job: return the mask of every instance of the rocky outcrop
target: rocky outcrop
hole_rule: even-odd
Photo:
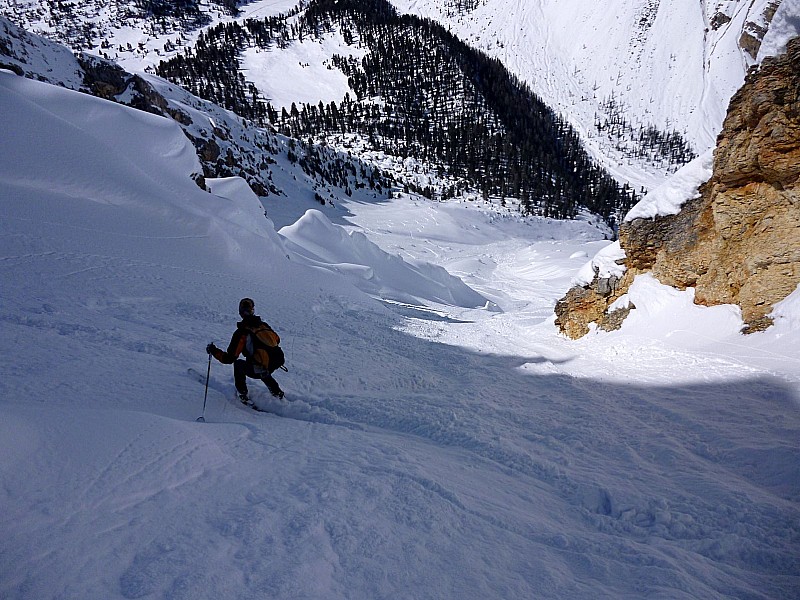
[[[781,58],[766,61],[759,71],[748,76],[745,85],[731,100],[729,112],[715,152],[714,173],[702,195],[709,200],[697,217],[698,243],[671,256],[666,251],[653,267],[654,274],[664,282],[680,286],[695,285],[697,303],[708,305],[734,303],[741,307],[744,321],[751,328],[763,326],[773,304],[790,294],[800,282],[800,39],[795,39]],[[682,276],[677,264],[684,261],[690,266],[688,279]]]
[[[712,178],[700,188],[700,197],[686,202],[678,214],[625,222],[620,230],[620,243],[625,252],[627,272],[613,294],[604,295],[596,292],[603,286],[597,279],[588,286],[571,290],[557,307],[557,324],[564,333],[574,338],[586,333],[590,322],[607,323],[609,306],[624,293],[637,274],[649,271],[662,283],[680,288],[695,287],[695,303],[706,305],[736,304],[741,307],[746,332],[759,330],[769,326],[772,306],[792,292],[800,282],[800,37],[787,44],[787,54],[766,61],[747,76],[745,84],[732,98],[715,153]]]
[[[574,339],[581,337],[590,331],[589,323],[596,323],[599,328],[606,331],[618,329],[631,310],[636,307],[631,303],[612,310],[608,308],[625,293],[633,279],[633,271],[629,270],[620,280],[615,277],[601,278],[596,276],[589,286],[576,286],[570,289],[565,297],[558,301],[555,308],[556,318],[556,324],[563,333]]]
[[[83,82],[85,89],[93,95],[111,101],[122,102],[121,95],[126,94],[124,103],[139,110],[170,117],[183,124],[192,124],[189,116],[181,111],[171,110],[166,99],[155,91],[151,85],[138,75],[130,74],[114,63],[86,54],[81,54],[76,58],[83,71]]]

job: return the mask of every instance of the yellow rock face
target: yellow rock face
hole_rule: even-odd
[[[574,288],[557,305],[557,324],[565,334],[575,338],[588,333],[588,323],[608,321],[607,307],[628,288],[633,273],[649,271],[663,283],[680,288],[696,287],[696,303],[707,305],[734,303],[741,307],[746,330],[753,331],[770,326],[768,316],[774,304],[789,295],[800,284],[800,37],[790,42],[786,55],[765,61],[757,72],[748,75],[745,85],[734,95],[715,150],[713,176],[701,189],[701,198],[687,202],[679,215],[638,220],[622,225],[619,240],[627,256],[627,265],[630,271],[610,297],[596,294],[597,281],[581,291]]]

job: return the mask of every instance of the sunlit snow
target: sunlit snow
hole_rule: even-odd
[[[209,193],[190,179],[202,167],[176,122],[0,71],[0,344],[0,597],[11,600],[50,598],[791,598],[800,587],[797,569],[800,504],[800,308],[797,291],[776,308],[773,328],[743,337],[738,308],[694,306],[692,290],[676,291],[646,276],[638,278],[625,299],[637,306],[620,331],[569,341],[554,328],[553,306],[591,257],[617,257],[606,228],[588,215],[570,223],[524,218],[473,202],[434,203],[418,197],[376,198],[360,189],[321,209],[301,172],[282,158],[276,169],[287,195],[259,200],[239,178],[209,181]],[[226,346],[236,325],[238,300],[254,297],[257,312],[280,333],[289,371],[276,374],[288,398],[279,402],[251,380],[251,394],[268,413],[253,412],[235,400],[230,367],[213,362],[205,405],[206,343]]]
[[[346,75],[334,65],[332,59],[335,54],[363,58],[365,51],[355,46],[347,46],[340,34],[329,33],[325,35],[322,41],[308,40],[304,43],[290,43],[287,48],[276,51],[265,51],[255,48],[246,49],[241,58],[241,66],[246,78],[256,86],[264,97],[277,109],[286,108],[288,111],[292,104],[308,103],[316,105],[321,101],[326,104],[333,102],[340,103],[348,93],[352,94]]]

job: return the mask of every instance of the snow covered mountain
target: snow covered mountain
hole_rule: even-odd
[[[107,101],[74,91],[84,85],[84,69],[71,53],[16,38],[28,56],[6,66],[62,81],[60,88],[0,69],[0,307],[0,506],[0,596],[13,600],[53,598],[598,598],[790,598],[800,589],[796,567],[800,516],[800,298],[797,291],[774,309],[774,328],[742,339],[740,314],[733,306],[698,307],[690,290],[681,293],[642,276],[628,292],[637,309],[619,331],[568,342],[553,327],[552,307],[590,256],[606,246],[603,228],[584,216],[572,222],[529,218],[474,202],[434,203],[411,193],[388,197],[359,186],[319,211],[320,184],[289,156],[293,141],[278,137],[269,169],[279,194],[257,198],[241,177],[207,178],[204,191],[194,180],[203,167],[181,122],[121,105],[131,93]],[[281,334],[290,372],[277,375],[290,401],[277,402],[251,380],[254,401],[274,414],[254,413],[234,400],[230,368],[214,363],[205,399],[206,343],[225,345],[235,326],[238,299],[254,297],[257,311]],[[198,130],[225,125],[225,136],[252,149],[242,120],[215,107],[211,112],[183,91],[150,77],[171,108],[185,110]]]
[[[799,0],[773,0],[709,2],[638,0],[634,2],[604,1],[587,4],[570,0],[439,2],[429,0],[397,0],[392,3],[400,10],[440,21],[458,37],[497,58],[575,128],[589,152],[619,181],[638,191],[652,189],[683,163],[673,157],[702,153],[712,147],[731,95],[741,84],[747,67],[755,62],[760,43],[777,9],[789,15],[800,12]],[[7,3],[3,11],[30,30],[51,36],[79,49],[88,48],[117,61],[133,73],[149,68],[195,44],[201,31],[218,23],[263,18],[296,12],[294,0],[262,0],[233,6],[230,2],[196,1],[168,7],[152,2],[83,3],[79,5],[31,1]],[[314,45],[297,43],[259,55],[251,52],[243,57],[242,69],[246,77],[279,107],[301,102],[340,101],[349,86],[330,67],[334,54],[348,55],[354,50],[341,40],[328,39],[324,50]],[[337,139],[334,144],[368,158],[370,153],[358,139]],[[438,190],[454,184],[432,176]],[[437,165],[423,165],[424,171],[435,173]],[[309,89],[304,83],[311,75],[315,84]]]
[[[444,22],[455,34],[501,60],[551,106],[568,117],[603,164],[622,179],[652,189],[669,171],[658,165],[638,160],[631,150],[635,143],[631,136],[650,126],[664,132],[675,131],[687,140],[698,155],[713,147],[731,96],[742,85],[747,68],[756,62],[760,42],[781,2],[773,0],[608,0],[587,3],[580,0],[484,0],[472,2],[443,2],[435,0],[391,0],[400,9]],[[786,14],[800,15],[800,4],[795,0],[784,0]],[[619,127],[607,127],[606,121],[625,120]]]

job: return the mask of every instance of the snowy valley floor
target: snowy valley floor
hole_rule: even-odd
[[[621,331],[571,342],[557,335],[551,309],[581,265],[606,243],[589,223],[523,223],[473,207],[408,199],[370,204],[365,197],[321,214],[286,198],[265,203],[273,225],[236,182],[211,182],[218,197],[200,191],[188,178],[193,156],[180,132],[157,118],[1,74],[0,113],[15,147],[0,149],[1,339],[4,359],[0,371],[0,595],[7,600],[59,598],[454,598],[761,598],[791,598],[800,595],[800,333],[797,292],[786,302],[774,330],[744,338],[734,309],[694,307],[690,292],[674,292],[642,277],[630,294],[638,308]],[[213,363],[204,423],[195,422],[202,409],[204,379],[207,342],[228,343],[240,297],[253,296],[258,312],[281,333],[290,371],[277,376],[292,402],[277,402],[251,383],[257,403],[276,414],[255,413],[233,401],[230,367]],[[443,267],[473,288],[467,288],[417,259]],[[60,140],[45,152],[48,168],[42,169],[42,140]]]

